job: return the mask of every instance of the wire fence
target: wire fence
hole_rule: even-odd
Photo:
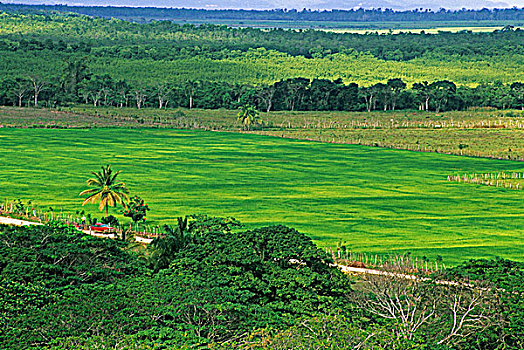
[[[430,273],[445,270],[446,266],[442,260],[442,257],[437,256],[435,260],[431,260],[425,256],[421,257],[413,256],[409,253],[401,254],[390,253],[380,254],[357,252],[353,252],[346,249],[344,247],[334,248],[329,247],[324,251],[339,265],[363,268],[368,268],[388,271],[402,269],[403,271],[415,273]]]

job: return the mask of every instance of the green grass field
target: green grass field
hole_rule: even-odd
[[[367,112],[281,111],[259,114],[267,127],[256,133],[267,135],[306,140],[312,140],[331,143],[354,144],[413,150],[430,151],[460,155],[477,156],[501,159],[524,160],[524,113],[520,110],[497,110],[487,108],[465,111],[454,111],[438,113],[432,112],[409,111]],[[236,119],[237,110],[167,109],[162,110],[156,109],[117,108],[111,107],[97,108],[81,105],[65,109],[60,113],[52,113],[52,111],[5,107],[0,110],[0,124],[21,127],[31,127],[38,123],[67,126],[88,126],[94,116],[99,115],[95,120],[98,126],[109,125],[122,125],[122,119],[128,122],[128,126],[142,127],[135,121],[142,118],[149,125],[161,120],[159,127],[184,127],[188,125],[215,130],[239,131],[241,126]]]
[[[201,213],[217,216],[233,216],[251,227],[276,223],[292,226],[309,235],[322,246],[335,246],[338,241],[346,241],[351,250],[367,252],[411,252],[416,255],[443,256],[445,263],[456,263],[467,258],[500,256],[520,260],[524,259],[524,229],[523,192],[446,181],[447,174],[462,172],[507,171],[524,171],[523,163],[394,150],[281,139],[265,136],[200,131],[105,129],[67,130],[18,129],[0,129],[0,198],[33,200],[43,206],[52,206],[70,212],[81,209],[81,200],[78,196],[91,172],[108,163],[123,171],[122,175],[132,192],[145,197],[152,209],[148,217],[156,223],[172,222],[177,215]],[[90,211],[96,213],[96,207],[90,206]]]
[[[524,160],[524,133],[523,112],[519,110],[511,110],[499,111],[491,109],[479,109],[471,111],[459,111],[442,113],[411,111],[365,112],[279,112],[261,113],[260,117],[265,122],[265,127],[255,133],[266,135],[305,140],[312,140],[330,143],[353,144],[422,151],[500,159]],[[80,105],[72,108],[44,109],[0,107],[0,126],[22,128],[87,128],[110,127],[145,128],[149,127],[216,130],[227,131],[241,131],[241,126],[236,117],[237,110],[171,109],[144,108],[140,110],[133,108],[99,107]]]

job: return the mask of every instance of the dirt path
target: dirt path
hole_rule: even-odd
[[[401,278],[406,279],[413,279],[413,280],[417,279],[417,277],[413,275],[407,274],[397,273],[366,268],[352,267],[338,264],[334,264],[334,266],[339,267],[342,272],[350,274],[363,274],[380,275],[384,275]]]
[[[15,219],[7,217],[0,216],[0,224],[20,226],[43,225],[42,223],[24,220]],[[116,238],[115,234],[111,233],[112,234],[106,234],[94,231],[88,230],[80,230],[84,233],[93,236],[103,238],[112,238],[112,239]],[[152,241],[152,239],[139,237],[137,235],[135,238],[137,242],[146,244],[150,244]]]
[[[41,225],[43,225],[42,223],[29,221],[17,219],[15,219],[7,217],[1,217],[0,215],[0,224],[10,225],[21,226]]]

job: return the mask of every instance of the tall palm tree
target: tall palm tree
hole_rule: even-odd
[[[106,218],[108,215],[108,210],[109,206],[115,206],[118,204],[122,204],[126,209],[126,204],[129,200],[128,195],[129,191],[126,187],[125,183],[121,182],[116,183],[116,178],[121,171],[113,172],[110,165],[105,166],[107,167],[102,166],[102,171],[92,173],[95,177],[87,180],[87,186],[95,186],[93,188],[82,191],[79,196],[88,195],[88,197],[84,200],[82,205],[99,202],[99,210],[102,211],[105,206],[106,214]]]

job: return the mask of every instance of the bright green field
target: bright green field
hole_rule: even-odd
[[[511,171],[524,170],[522,163],[355,146],[317,143],[243,134],[196,131],[107,129],[74,130],[0,129],[0,198],[20,198],[71,211],[81,208],[81,200],[78,196],[90,172],[107,163],[123,171],[122,176],[131,190],[145,198],[151,206],[150,218],[160,222],[172,221],[178,214],[203,213],[218,216],[232,216],[251,226],[280,223],[292,226],[310,235],[322,246],[335,245],[342,238],[353,251],[377,252],[410,251],[419,256],[426,255],[432,258],[442,254],[445,263],[454,263],[468,258],[501,256],[524,261],[524,192],[447,182],[446,176],[455,172]]]

